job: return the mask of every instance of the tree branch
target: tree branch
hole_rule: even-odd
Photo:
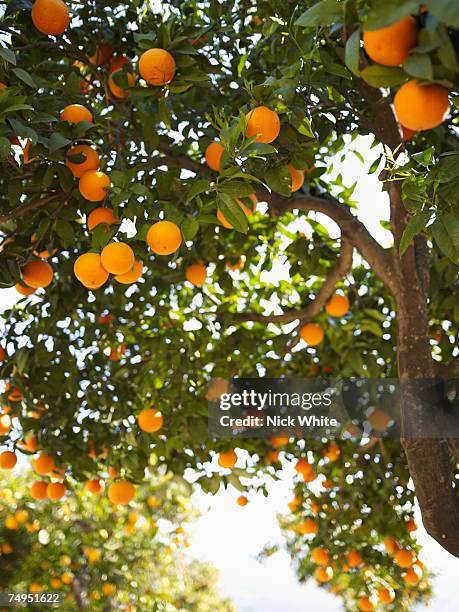
[[[252,321],[267,323],[287,323],[298,319],[302,321],[310,320],[317,316],[324,307],[333,293],[337,282],[342,278],[350,271],[352,264],[353,247],[349,240],[342,238],[340,255],[336,265],[330,272],[316,296],[307,306],[301,309],[297,309],[289,310],[281,314],[264,315],[259,313],[235,313],[234,318],[237,322]]]
[[[63,192],[57,192],[50,196],[42,199],[36,200],[22,206],[16,208],[9,212],[0,215],[0,224],[4,223],[11,220],[22,217],[27,213],[31,211],[46,205],[56,200],[67,194]]]

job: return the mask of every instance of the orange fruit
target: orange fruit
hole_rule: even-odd
[[[109,274],[102,265],[100,255],[96,253],[85,253],[77,258],[74,264],[74,273],[78,280],[86,287],[90,289],[95,289],[99,288],[107,281]]]
[[[108,80],[108,86],[112,95],[116,98],[120,99],[124,99],[129,98],[130,92],[116,83],[113,77],[114,73],[118,70],[113,70],[110,74]],[[128,87],[132,87],[136,84],[136,79],[135,74],[130,71],[126,71],[127,85]],[[126,63],[130,63],[129,59]]]
[[[312,469],[312,465],[306,460],[308,459],[300,458],[297,462],[295,466],[295,471],[300,474],[305,474],[305,473],[309,474],[310,473]]]
[[[49,263],[41,261],[31,261],[23,267],[22,274],[23,280],[26,285],[35,289],[47,287],[52,282],[53,276],[53,270]]]
[[[95,494],[99,493],[103,490],[104,486],[104,482],[98,479],[91,479],[86,481],[85,486],[86,490],[91,493]]]
[[[246,506],[249,503],[248,500],[245,496],[242,495],[237,498],[237,504],[242,507]]]
[[[36,452],[36,451],[38,447],[38,441],[36,437],[32,434],[25,436],[24,443],[24,449],[32,453]]]
[[[79,190],[81,195],[86,199],[90,201],[97,202],[102,200],[106,197],[108,188],[109,190],[111,183],[107,174],[96,170],[91,170],[85,173],[84,173],[79,182]]]
[[[403,63],[407,58],[411,50],[417,45],[418,29],[417,23],[414,17],[408,16],[384,28],[372,31],[367,31],[363,33],[364,48],[366,52],[371,59],[379,64],[386,66],[397,66]]]
[[[47,487],[48,483],[44,481],[37,481],[33,483],[32,484],[30,488],[30,493],[33,498],[37,500],[42,500],[46,498],[47,491]]]
[[[115,316],[113,314],[109,313],[110,314],[100,315],[97,321],[101,324],[105,325],[109,325],[115,320]]]
[[[393,588],[391,587],[384,587],[386,588],[382,588],[378,589],[378,598],[380,602],[385,603],[391,603],[394,601],[395,597],[395,592]]]
[[[120,504],[122,505],[130,503],[134,498],[135,494],[135,490],[134,485],[130,482],[125,480],[121,480],[115,482],[111,484],[108,490],[108,496],[111,502],[115,504]]]
[[[225,264],[228,269],[234,271],[243,269],[246,259],[245,255],[242,255],[238,260],[233,263],[233,261],[231,261],[227,260]]]
[[[311,557],[312,559],[317,565],[321,565],[325,566],[328,564],[329,560],[329,553],[327,549],[323,548],[314,548],[311,553]]]
[[[116,362],[120,360],[125,353],[126,349],[126,345],[124,343],[116,347],[112,347],[110,350],[109,359]]]
[[[415,130],[412,130],[402,125],[401,127],[402,131],[402,138],[404,142],[405,142],[412,139],[417,133]]]
[[[216,172],[220,172],[221,167],[220,166],[222,156],[224,152],[224,147],[218,142],[211,142],[206,149],[205,153],[205,157],[208,167]]]
[[[79,155],[83,155],[84,160],[80,163],[73,162],[69,159],[66,160],[66,165],[71,171],[74,177],[81,178],[84,173],[91,170],[98,170],[100,161],[98,154],[94,149],[87,145],[76,145],[67,151],[67,158]]]
[[[414,519],[408,519],[406,522],[406,527],[409,533],[411,533],[417,530],[418,527],[417,524]]]
[[[154,253],[162,255],[169,255],[177,251],[181,244],[182,240],[182,235],[179,227],[175,223],[168,221],[159,221],[150,227],[147,234],[147,243]]]
[[[104,247],[101,253],[101,263],[107,272],[114,274],[124,274],[130,271],[133,267],[135,262],[135,258],[133,250],[128,244],[121,242],[113,242]]]
[[[116,587],[112,584],[108,583],[104,583],[102,586],[102,590],[103,594],[107,597],[112,596],[116,591]]]
[[[203,285],[207,277],[207,272],[206,267],[203,262],[197,262],[187,267],[185,275],[188,282],[196,286],[200,286]]]
[[[341,451],[339,447],[336,443],[333,442],[328,445],[324,452],[324,457],[328,459],[331,462],[336,461],[340,455]]]
[[[323,341],[324,337],[324,333],[320,325],[313,323],[308,323],[303,326],[300,331],[300,337],[310,346],[315,346],[319,344]]]
[[[0,454],[0,468],[3,469],[13,469],[15,466],[17,462],[17,458],[14,452],[9,451],[5,451]]]
[[[333,569],[329,566],[325,567],[317,567],[314,573],[314,576],[318,582],[323,583],[327,582],[332,579],[333,575]]]
[[[317,534],[318,530],[318,526],[315,520],[310,518],[306,518],[297,528],[298,533],[305,535],[308,535]]]
[[[113,210],[105,207],[99,207],[92,210],[87,217],[87,226],[89,231],[91,231],[100,224],[105,224],[109,225],[119,223],[120,219],[114,214]]]
[[[106,63],[110,59],[113,54],[114,50],[112,46],[106,42],[102,42],[97,46],[95,54],[90,57],[90,61],[94,64],[99,67]]]
[[[15,286],[16,291],[20,294],[24,296],[28,296],[34,294],[36,290],[36,289],[28,287],[19,283],[18,282]]]
[[[0,416],[0,435],[4,435],[8,433],[11,428],[11,419],[9,415],[5,414]]]
[[[279,461],[279,451],[275,450],[269,450],[267,454],[268,461],[272,463],[275,463]]]
[[[72,104],[67,106],[61,111],[60,118],[61,121],[68,121],[66,122],[77,124],[83,121],[90,122],[92,123],[93,119],[92,113],[84,106],[80,104]]]
[[[217,218],[224,227],[228,229],[233,229],[233,226],[229,223],[219,209],[217,212]],[[253,210],[244,204],[240,199],[236,199],[236,201],[242,210],[243,210],[247,217],[253,216]],[[254,193],[249,196],[252,201],[254,205],[253,208],[255,208],[257,203],[257,199]]]
[[[368,422],[372,425],[372,428],[376,431],[380,432],[385,430],[388,426],[392,418],[388,413],[383,410],[376,408],[367,418]]]
[[[36,0],[32,7],[31,15],[34,26],[41,32],[48,35],[52,35],[56,36],[61,34],[67,29],[70,20],[68,6],[61,0]]]
[[[4,348],[0,346],[0,363],[6,360],[7,356],[7,354]]]
[[[375,608],[375,604],[373,603],[373,599],[369,597],[364,597],[360,598],[358,603],[359,607],[360,612],[372,612]]]
[[[47,486],[47,496],[50,500],[57,501],[63,497],[66,493],[66,488],[64,484],[59,482],[57,483],[49,483]]]
[[[141,261],[136,260],[132,268],[126,273],[117,275],[114,277],[117,282],[124,284],[131,284],[137,281],[141,277],[143,270],[143,265]]]
[[[448,91],[445,87],[436,84],[424,85],[419,85],[416,80],[412,80],[400,87],[394,98],[394,107],[396,115],[401,125],[412,130],[419,131],[432,129],[440,125],[446,118],[450,110],[450,104],[448,95]]]
[[[42,454],[31,462],[34,469],[38,474],[43,475],[48,474],[54,470],[56,466],[55,465],[53,457],[46,454]]]
[[[172,81],[175,75],[176,69],[176,63],[173,56],[166,50],[159,48],[153,48],[146,51],[140,56],[139,63],[139,72],[148,84],[155,86],[162,86]]]
[[[390,553],[391,554],[395,553],[398,549],[398,545],[396,540],[392,537],[388,536],[388,537],[384,538],[383,542],[386,552]]]
[[[349,567],[354,568],[359,566],[362,562],[362,556],[358,552],[354,550],[350,550],[347,554],[346,556]]]
[[[394,557],[395,561],[398,566],[403,568],[407,568],[412,566],[415,560],[414,554],[410,550],[404,549],[400,549],[395,552]]]
[[[218,458],[218,463],[220,467],[232,469],[236,465],[237,461],[237,453],[232,449],[226,452],[220,452]]]
[[[246,137],[249,138],[255,136],[255,142],[270,143],[276,139],[280,131],[280,122],[278,114],[265,106],[259,106],[249,111],[246,115]]]
[[[295,512],[302,504],[302,500],[301,497],[297,496],[295,496],[288,504],[288,508],[289,508],[291,512]]]
[[[155,409],[143,409],[137,417],[138,425],[142,431],[150,433],[158,431],[163,425],[164,420],[161,412]]]
[[[289,442],[290,437],[276,436],[272,436],[269,440],[270,443],[272,447],[277,448],[287,445]]]
[[[409,568],[404,576],[404,580],[408,585],[414,586],[418,584],[422,578],[423,572],[421,568],[417,565],[413,565],[413,566]]]
[[[331,316],[336,317],[341,317],[345,315],[349,310],[349,301],[347,297],[339,294],[334,294],[328,302],[325,307],[326,312]]]
[[[15,517],[13,516],[7,516],[4,522],[6,528],[12,530],[16,530],[19,528],[19,524]]]
[[[291,163],[287,167],[291,177],[291,193],[298,191],[302,186],[304,182],[304,171],[297,170]]]
[[[57,248],[52,250],[54,251],[50,252],[46,249],[44,249],[40,251],[34,249],[33,254],[37,257],[44,258],[48,258],[55,254],[57,252]],[[34,232],[31,237],[31,243],[35,243],[36,241],[36,235]]]

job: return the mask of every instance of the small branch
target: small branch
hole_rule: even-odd
[[[314,299],[306,307],[287,311],[281,314],[264,315],[259,313],[235,313],[234,318],[237,322],[252,321],[267,323],[287,323],[298,319],[302,321],[310,320],[319,314],[333,294],[337,282],[341,279],[350,271],[352,264],[353,246],[349,241],[343,238],[342,240],[340,256],[336,265],[330,272]]]
[[[199,162],[195,161],[184,155],[171,156],[167,155],[168,156],[157,156],[140,163],[130,166],[130,169],[134,169],[138,171],[148,171],[164,165],[170,168],[175,168],[186,169],[198,174],[202,172],[205,167]]]
[[[0,224],[4,223],[11,220],[22,217],[27,213],[33,210],[37,209],[58,199],[65,195],[64,192],[57,192],[50,196],[49,197],[34,201],[19,207],[18,207],[7,213],[0,215]]]

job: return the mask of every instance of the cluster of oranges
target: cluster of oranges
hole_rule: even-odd
[[[324,340],[324,333],[322,327],[316,323],[307,323],[300,328],[300,338],[310,346],[317,346]],[[335,293],[329,300],[325,307],[326,312],[333,317],[342,317],[348,313],[350,305],[347,296]]]
[[[447,116],[450,110],[450,103],[447,89],[440,84],[421,84],[417,80],[412,79],[400,87],[394,98],[394,107],[396,115],[402,127],[404,141],[408,140],[414,136],[417,131],[433,129],[441,124]],[[410,53],[418,45],[418,21],[412,16],[408,16],[387,27],[372,31],[366,31],[363,36],[364,48],[368,56],[380,65],[392,67],[400,66],[406,61]]]

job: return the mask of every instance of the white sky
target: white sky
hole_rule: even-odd
[[[288,555],[284,552],[279,552],[261,565],[255,558],[265,544],[283,543],[276,517],[277,513],[286,512],[291,495],[292,474],[286,469],[286,479],[269,487],[270,494],[267,499],[263,495],[251,496],[249,505],[241,509],[236,503],[237,493],[234,489],[222,490],[214,497],[200,493],[195,494],[194,501],[204,514],[192,528],[192,544],[189,550],[190,555],[209,561],[219,569],[222,592],[232,598],[240,612],[276,612],[283,610],[290,612],[310,611],[333,612],[343,609],[339,599],[316,587],[313,579],[307,585],[298,585]],[[361,137],[353,144],[365,158],[364,166],[353,154],[347,155],[343,163],[335,163],[333,174],[341,173],[345,178],[345,184],[349,186],[359,180],[353,197],[358,203],[358,215],[378,241],[386,247],[390,242],[390,235],[380,226],[380,220],[387,220],[389,213],[387,199],[381,191],[377,172],[369,177],[366,172],[381,151],[369,148],[371,140]],[[420,526],[416,535],[424,547],[422,558],[430,569],[438,574],[434,582],[435,596],[429,610],[433,612],[456,612],[458,608],[457,597],[457,578],[459,574],[459,561],[442,549],[425,531],[418,516],[417,521]],[[14,289],[2,289],[0,293],[0,311],[11,306],[18,299]],[[324,223],[324,216],[319,216],[321,222],[328,227],[332,237],[336,236],[336,226],[332,223]],[[280,275],[284,272],[279,268],[276,273]]]

